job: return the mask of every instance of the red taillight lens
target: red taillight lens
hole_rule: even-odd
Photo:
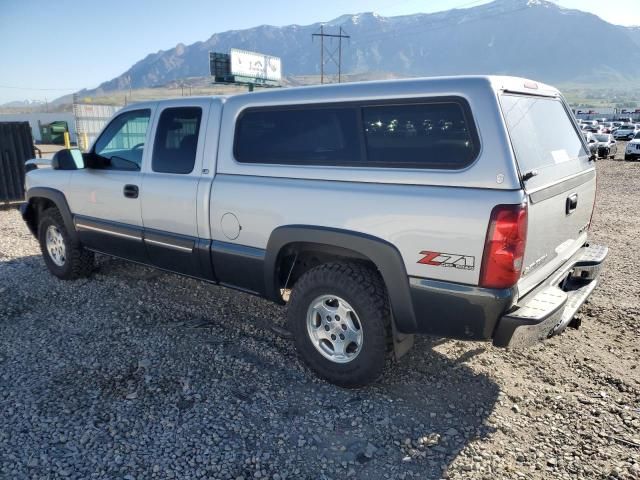
[[[520,205],[497,205],[492,211],[486,239],[480,275],[480,286],[488,288],[508,288],[514,285],[520,277],[523,264],[527,230],[527,204]]]

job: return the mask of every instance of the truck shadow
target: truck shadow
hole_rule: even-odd
[[[325,479],[348,475],[354,478],[441,478],[466,446],[493,433],[486,421],[498,399],[499,387],[487,376],[467,366],[470,355],[481,355],[481,348],[454,358],[444,351],[449,343],[419,336],[413,349],[397,363],[390,363],[383,377],[376,384],[357,390],[340,389],[319,379],[298,360],[292,342],[275,334],[271,325],[284,325],[285,309],[255,297],[112,259],[100,259],[97,272],[88,280],[63,283],[49,276],[37,256],[3,263],[0,280],[15,279],[2,295],[9,323],[0,323],[0,365],[20,361],[19,377],[0,382],[23,402],[12,406],[17,417],[56,422],[80,457],[98,458],[96,465],[78,465],[77,474],[88,477],[97,467],[113,474],[120,473],[101,451],[118,451],[126,440],[129,464],[150,473],[153,466],[165,473],[179,464],[181,476],[190,476],[193,458],[202,456],[206,445],[207,461],[216,466],[214,478],[253,478],[258,462],[267,473],[296,472],[294,478]],[[0,416],[9,438],[30,427]],[[21,465],[19,471],[28,477],[47,472],[47,462],[35,466]],[[67,447],[32,445],[32,449],[50,449],[52,460]],[[172,449],[184,453],[170,458],[161,439],[171,438]],[[27,347],[35,343],[45,346],[35,352]],[[56,298],[66,299],[63,307],[56,307]],[[79,423],[91,426],[78,431]],[[134,428],[136,436],[126,434]]]

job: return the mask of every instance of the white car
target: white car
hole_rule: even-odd
[[[614,135],[608,134],[601,133],[597,134],[594,134],[592,138],[596,141],[596,153],[599,158],[604,158],[608,157],[612,159],[614,158],[617,152],[617,145],[616,141],[613,136]]]
[[[625,151],[625,161],[636,160],[640,160],[640,131],[634,137],[627,145]]]
[[[629,140],[633,138],[638,131],[635,125],[631,124],[626,124],[621,126],[615,131],[613,135],[616,140]]]

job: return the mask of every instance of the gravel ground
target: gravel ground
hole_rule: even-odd
[[[640,479],[640,301],[638,237],[640,230],[640,164],[599,160],[599,190],[592,239],[610,245],[610,257],[599,288],[581,311],[582,327],[521,352],[509,352],[481,343],[419,338],[415,347],[375,385],[352,392],[320,381],[297,360],[292,343],[274,334],[271,324],[284,325],[285,309],[247,295],[105,257],[99,258],[98,268],[89,280],[62,283],[47,273],[37,245],[15,210],[0,213],[0,478],[236,478],[309,479],[357,478],[548,479]]]

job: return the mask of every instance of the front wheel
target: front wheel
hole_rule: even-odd
[[[385,288],[379,273],[367,265],[355,263],[329,263],[314,268],[305,273],[294,286],[288,308],[288,324],[294,338],[297,351],[308,366],[326,380],[337,385],[347,387],[360,387],[375,381],[383,371],[387,357],[390,328],[390,311]]]
[[[86,277],[91,273],[94,263],[94,254],[72,240],[67,232],[62,217],[57,209],[51,208],[44,211],[40,220],[38,230],[38,237],[43,257],[48,270],[59,279],[70,280]]]

